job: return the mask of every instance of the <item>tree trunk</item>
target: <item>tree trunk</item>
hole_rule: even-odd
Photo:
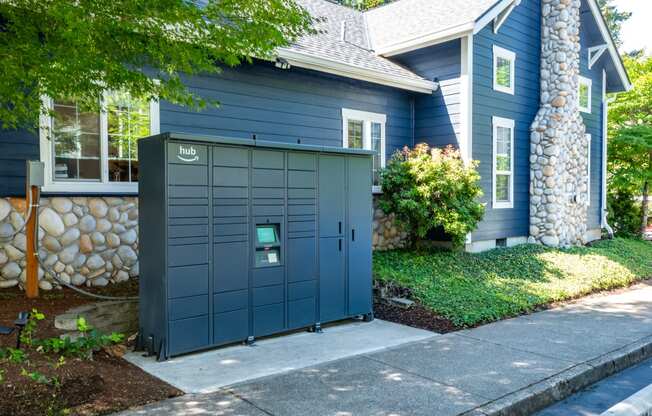
[[[642,200],[641,229],[641,234],[644,236],[647,230],[648,220],[648,203],[649,185],[649,181],[645,181],[643,188]]]

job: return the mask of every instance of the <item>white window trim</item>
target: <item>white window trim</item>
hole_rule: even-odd
[[[371,135],[371,123],[378,123],[381,127],[381,168],[384,168],[386,164],[386,114],[369,112],[350,109],[342,108],[342,124],[343,138],[342,144],[343,148],[348,148],[348,121],[350,120],[363,121],[363,148],[367,150],[372,150]],[[377,193],[382,192],[380,186],[372,186],[372,192]]]
[[[493,89],[496,91],[514,95],[515,91],[515,76],[516,54],[512,51],[503,48],[493,44],[493,71],[492,75],[493,79]],[[510,61],[510,87],[506,87],[502,86],[497,83],[497,78],[496,74],[497,70],[497,61],[499,57],[506,59]]]
[[[581,112],[591,113],[592,101],[592,79],[580,76],[579,75],[577,95],[578,93],[578,107]],[[582,107],[580,103],[581,103],[580,96],[580,86],[584,84],[588,86],[588,107]]]
[[[592,157],[591,153],[592,135],[590,134],[586,134],[587,142],[587,179],[587,198],[586,205],[589,206],[591,205],[591,161]]]
[[[53,162],[54,158],[53,145],[50,134],[53,130],[53,123],[51,115],[44,112],[39,117],[40,160],[45,164],[45,179],[42,191],[48,193],[74,194],[93,193],[126,194],[138,194],[138,182],[108,182],[108,114],[104,107],[100,113],[100,147],[101,181],[97,182],[54,181],[53,174]],[[160,108],[158,100],[150,100],[149,108],[150,112],[150,135],[160,134]],[[53,106],[53,99],[43,96],[42,100],[44,108],[51,110]]]
[[[492,140],[493,144],[492,161],[492,205],[493,209],[506,209],[513,208],[514,194],[514,158],[515,126],[515,120],[493,116],[492,121]],[[498,171],[496,162],[497,146],[497,127],[507,128],[511,129],[510,157],[510,171]],[[509,175],[509,201],[496,201],[496,178],[497,174],[502,174]]]

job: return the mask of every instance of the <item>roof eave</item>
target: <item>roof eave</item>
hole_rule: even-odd
[[[328,59],[286,49],[280,49],[277,53],[278,57],[285,59],[293,66],[303,68],[373,83],[426,94],[431,94],[436,88],[433,82],[426,80],[411,79],[392,75]]]

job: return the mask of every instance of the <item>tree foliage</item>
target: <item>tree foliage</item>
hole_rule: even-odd
[[[620,46],[622,43],[620,32],[622,24],[631,17],[632,13],[620,11],[613,3],[613,0],[598,0],[598,4],[600,8],[608,28],[616,45]]]
[[[385,3],[385,0],[339,0],[341,4],[350,7],[360,10],[367,10],[372,8],[377,7]]]
[[[624,61],[633,85],[632,90],[617,94],[609,106],[609,142],[608,149],[609,195],[610,210],[613,217],[612,222],[625,225],[618,230],[627,233],[634,233],[647,225],[647,209],[646,200],[652,180],[652,57],[631,57],[625,56]],[[631,220],[633,199],[643,196],[643,203],[635,208],[640,214],[638,226],[634,227]]]
[[[41,96],[73,97],[88,108],[97,108],[101,93],[106,89],[125,91],[133,96],[147,98],[158,97],[176,103],[198,108],[214,103],[190,92],[182,81],[182,74],[215,73],[220,71],[220,65],[232,66],[256,57],[267,58],[279,47],[286,45],[299,35],[312,29],[308,13],[290,0],[205,0],[201,1],[171,0],[77,0],[8,0],[0,3],[0,124],[5,128],[34,125],[42,108]]]
[[[383,192],[378,203],[386,214],[393,213],[398,221],[408,233],[414,243],[425,238],[430,231],[440,226],[452,238],[454,246],[462,246],[468,233],[474,230],[484,214],[484,207],[478,200],[482,193],[479,183],[480,177],[477,171],[477,161],[465,165],[457,150],[450,146],[444,149],[431,148],[426,144],[420,144],[411,150],[406,147],[402,151],[395,153],[381,174],[381,183]]]

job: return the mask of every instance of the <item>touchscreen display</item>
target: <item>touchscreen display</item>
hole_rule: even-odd
[[[257,230],[257,237],[259,244],[272,244],[277,242],[276,232],[275,231],[275,227],[271,226],[258,226],[256,232]]]

